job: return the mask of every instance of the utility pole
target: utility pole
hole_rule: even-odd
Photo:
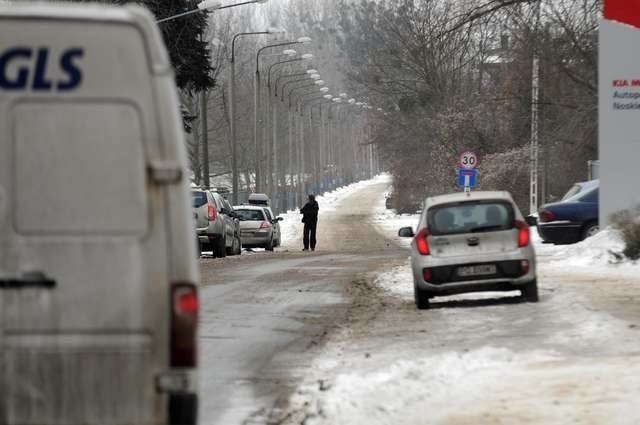
[[[533,55],[532,62],[532,88],[531,111],[531,129],[530,152],[530,202],[529,209],[531,214],[536,213],[538,208],[539,180],[539,87],[539,62],[537,42],[540,14],[540,0],[536,5],[536,18],[533,35],[532,46]]]

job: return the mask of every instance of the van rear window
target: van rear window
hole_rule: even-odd
[[[110,234],[139,235],[146,233],[148,224],[148,200],[146,178],[146,163],[143,144],[144,136],[137,109],[129,104],[103,102],[28,102],[15,104],[10,113],[14,133],[13,159],[0,159],[3,167],[11,167],[14,175],[14,221],[19,232],[30,234]]]
[[[512,207],[509,203],[498,201],[476,201],[474,202],[466,202],[451,204],[447,204],[430,209],[428,215],[428,225],[430,234],[437,235],[483,232],[501,230],[507,230],[514,227],[514,212]]]

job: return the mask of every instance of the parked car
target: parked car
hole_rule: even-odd
[[[281,233],[279,223],[282,219],[278,220],[275,220],[275,215],[271,207],[271,203],[270,199],[267,194],[259,193],[253,193],[249,195],[248,200],[249,205],[261,206],[264,208],[268,218],[273,224],[274,240],[274,247],[277,247],[281,245]]]
[[[220,197],[219,200],[222,204],[222,208],[220,212],[225,218],[225,224],[227,232],[226,241],[226,251],[227,255],[240,255],[242,248],[241,234],[239,217],[227,199],[223,197],[220,193],[216,192],[213,194]],[[232,242],[228,243],[230,239]]]
[[[580,191],[571,197],[563,201],[544,205],[538,212],[538,233],[543,241],[558,244],[567,244],[579,242],[593,235],[599,231],[599,183]]]
[[[196,425],[198,414],[198,277],[189,194],[184,181],[188,173],[183,127],[171,63],[155,18],[144,8],[48,2],[0,2],[0,111],[0,274],[0,425],[122,424]]]
[[[238,234],[239,227],[236,222],[237,218],[227,202],[220,194],[202,189],[191,189],[192,201],[192,205],[196,222],[196,232],[202,247],[202,251],[212,251],[215,257],[225,257],[228,252],[234,254],[239,254],[241,249],[241,240],[239,232]]]
[[[244,205],[234,207],[235,210],[239,217],[240,223],[241,235],[243,246],[247,248],[253,248],[257,247],[272,251],[274,247],[275,237],[273,223],[281,220],[280,217],[270,220],[264,207]]]
[[[517,206],[508,192],[487,192],[479,191],[468,194],[458,193],[427,198],[419,222],[416,235],[410,226],[399,229],[399,236],[413,237],[411,248],[411,261],[414,283],[414,295],[416,306],[420,309],[428,308],[431,297],[481,291],[520,290],[525,300],[533,302],[538,301],[535,252],[530,240],[530,230]]]
[[[569,200],[581,192],[599,186],[599,179],[595,179],[588,181],[575,183],[562,197],[559,202],[563,202]],[[536,210],[536,212],[532,213],[526,217],[527,223],[532,226],[537,226],[539,219],[539,214]]]

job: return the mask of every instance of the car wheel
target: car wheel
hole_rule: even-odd
[[[235,237],[236,243],[235,245],[236,249],[233,255],[241,255],[242,247],[241,238],[238,236]]]
[[[200,241],[196,239],[196,249],[197,257],[198,259],[202,257],[202,245]]]
[[[521,291],[522,295],[527,302],[539,302],[539,296],[537,284],[537,280],[532,280],[534,281],[529,282],[522,287]]]
[[[237,237],[235,236],[234,235],[231,247],[226,247],[226,255],[231,256],[235,255],[237,254],[236,250],[237,252],[236,244],[237,246]]]
[[[584,227],[582,231],[582,240],[586,239],[594,235],[599,232],[599,224],[595,222],[590,222],[592,223],[587,223]]]
[[[227,257],[226,256],[226,237],[221,237],[216,240],[216,245],[215,256],[221,258]]]
[[[268,251],[273,251],[274,249],[274,242],[272,238],[266,246],[265,244],[265,249]]]
[[[414,296],[415,302],[417,309],[421,310],[428,309],[430,304],[429,297],[429,293],[425,291],[421,290],[416,286],[414,284]]]

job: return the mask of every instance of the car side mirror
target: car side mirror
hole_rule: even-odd
[[[285,219],[281,217],[277,217],[276,216],[275,221],[279,222],[284,220]]]
[[[399,229],[398,234],[399,237],[415,237],[412,227],[403,227]]]

